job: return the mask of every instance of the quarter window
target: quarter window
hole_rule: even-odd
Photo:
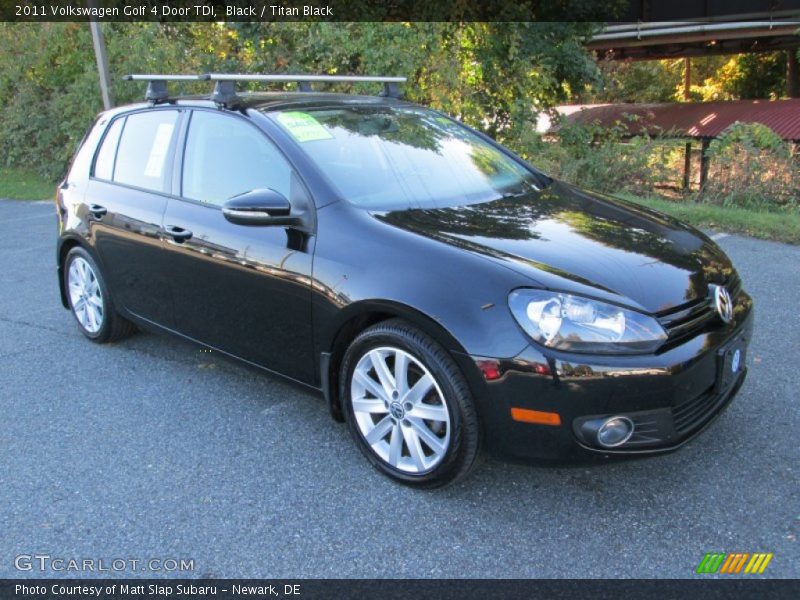
[[[256,127],[234,117],[205,111],[195,111],[191,118],[184,157],[182,191],[184,197],[202,202],[219,205],[236,195],[261,188],[270,188],[291,199],[292,168],[273,144]]]
[[[113,121],[109,127],[101,146],[97,154],[94,172],[94,176],[101,179],[111,180],[113,176],[113,169],[120,135],[122,131],[125,118],[120,118]]]
[[[128,115],[122,134],[115,163],[113,181],[155,191],[165,191],[165,176],[170,145],[174,132],[178,112],[171,110],[158,110]]]

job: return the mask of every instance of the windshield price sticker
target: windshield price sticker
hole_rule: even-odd
[[[332,134],[311,115],[307,113],[294,111],[295,112],[283,112],[278,115],[277,119],[299,143],[307,142],[334,138]]]

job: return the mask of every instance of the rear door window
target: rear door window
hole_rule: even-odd
[[[155,191],[165,191],[165,177],[167,169],[167,161],[171,143],[174,136],[178,112],[173,110],[157,110],[128,115],[121,137],[114,167],[113,178],[115,182]]]

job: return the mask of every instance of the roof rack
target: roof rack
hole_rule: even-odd
[[[127,81],[148,81],[145,100],[156,104],[170,100],[166,85],[168,81],[215,81],[215,86],[211,98],[215,103],[228,107],[237,104],[239,99],[235,90],[235,83],[241,81],[288,82],[296,82],[300,92],[311,92],[311,83],[332,83],[343,82],[354,83],[358,82],[383,83],[384,89],[380,95],[385,97],[400,98],[401,94],[397,84],[406,82],[406,77],[376,76],[344,76],[292,74],[282,75],[227,74],[211,73],[194,75],[134,74],[124,76]]]

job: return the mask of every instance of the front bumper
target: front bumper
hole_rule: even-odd
[[[512,359],[500,360],[471,356],[470,383],[475,391],[489,449],[506,457],[537,460],[578,461],[599,457],[652,454],[674,450],[699,434],[719,415],[735,396],[746,378],[746,351],[752,335],[753,316],[749,297],[745,297],[748,310],[739,312],[734,323],[713,327],[659,354],[644,356],[592,356],[551,352],[532,344]],[[604,449],[581,433],[580,424],[586,420],[606,416],[628,416],[635,424],[634,434],[624,445]],[[560,425],[531,424],[514,420],[511,415],[512,407],[559,414]],[[499,369],[499,378],[487,381],[480,368],[488,360]],[[740,349],[741,365],[732,373],[730,363],[733,349]]]

